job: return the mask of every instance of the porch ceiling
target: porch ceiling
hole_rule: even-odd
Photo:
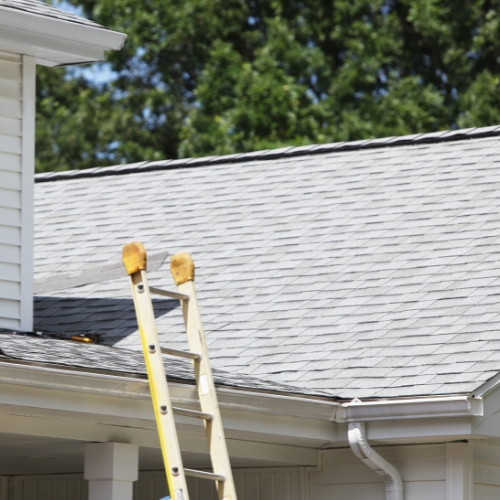
[[[77,473],[83,473],[84,455],[84,443],[80,441],[49,437],[30,436],[5,433],[0,433],[0,475],[21,475],[44,474]],[[160,449],[140,447],[140,470],[163,470],[163,464]],[[190,452],[183,452],[184,466],[192,468],[210,468],[210,463],[208,455],[200,451],[200,453]],[[259,459],[232,457],[231,462],[233,467],[260,467],[282,465],[289,464],[263,459]]]

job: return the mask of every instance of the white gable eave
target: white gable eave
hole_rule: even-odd
[[[56,19],[0,6],[0,50],[36,57],[38,64],[49,66],[57,66],[88,63],[104,60],[104,50],[118,50],[122,48],[125,41],[126,35],[105,28],[90,26],[60,19]]]

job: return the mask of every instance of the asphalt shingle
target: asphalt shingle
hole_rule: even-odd
[[[236,375],[246,373],[265,381],[287,383],[309,391],[322,390],[336,397],[386,397],[449,394],[472,391],[498,371],[500,276],[500,203],[498,199],[500,135],[498,127],[363,142],[287,149],[224,157],[115,167],[37,177],[36,198],[36,276],[41,282],[114,262],[123,244],[134,239],[143,241],[149,253],[191,251],[197,267],[197,288],[213,365]],[[99,333],[108,345],[139,349],[138,333],[126,273],[122,278],[45,293],[36,299],[36,328],[70,335],[81,332]],[[179,349],[185,347],[182,318],[177,302],[166,299],[154,300],[161,341]],[[150,284],[173,289],[167,261],[149,275]]]
[[[16,334],[9,334],[4,331],[0,333],[0,358],[18,361],[48,364],[63,367],[79,368],[86,371],[113,372],[131,376],[146,376],[146,369],[142,353],[120,348],[49,338],[40,338]],[[314,391],[275,382],[266,381],[242,374],[237,375],[223,370],[213,369],[214,383],[223,386],[243,387],[255,390],[324,396],[328,395],[320,390]],[[164,367],[168,380],[194,383],[193,367],[191,362],[165,356]]]

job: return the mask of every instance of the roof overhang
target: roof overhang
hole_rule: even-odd
[[[35,57],[38,64],[46,66],[58,66],[89,63],[104,60],[105,50],[118,50],[122,48],[126,38],[125,34],[106,29],[43,16],[0,6],[0,50]]]
[[[281,434],[279,442],[303,446],[319,447],[337,446],[345,443],[344,429],[348,422],[365,421],[370,423],[370,428],[380,440],[407,439],[408,428],[413,432],[420,426],[428,438],[438,437],[446,427],[452,429],[451,420],[460,423],[461,435],[471,433],[473,420],[482,419],[483,411],[483,399],[464,395],[368,401],[355,400],[348,402],[336,401],[329,398],[295,394],[287,394],[218,385],[217,389],[220,409],[231,433],[241,439],[250,439],[259,433],[259,440],[270,438],[276,443],[277,435]],[[9,404],[36,407],[41,410],[64,413],[68,417],[72,411],[89,415],[94,414],[100,423],[106,414],[106,423],[120,426],[133,427],[139,422],[139,427],[154,429],[154,416],[150,404],[149,386],[145,377],[114,373],[83,371],[48,365],[2,360],[0,364],[0,385],[20,388],[27,394],[36,394],[33,404],[24,397],[18,401],[16,390],[12,400],[7,401],[1,391],[0,405]],[[195,386],[186,382],[169,383],[172,401],[175,406],[194,408],[197,404],[197,392]],[[41,391],[49,391],[53,398],[41,397]],[[185,426],[190,426],[189,419],[180,419]],[[70,400],[79,401],[72,407]],[[110,404],[116,400],[116,408]]]
[[[222,409],[272,414],[341,423],[360,421],[379,421],[405,419],[464,417],[477,417],[483,415],[483,399],[466,395],[413,398],[398,398],[385,400],[338,402],[327,398],[304,395],[285,394],[234,387],[217,386],[219,405]],[[0,382],[54,390],[122,397],[149,401],[150,397],[147,379],[143,377],[85,371],[21,362],[4,361],[0,363]],[[194,405],[197,400],[196,390],[191,383],[174,383],[171,391],[174,402],[178,404]]]

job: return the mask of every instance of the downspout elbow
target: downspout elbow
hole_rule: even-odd
[[[364,462],[368,466],[378,474],[383,477],[385,483],[386,493],[386,500],[403,500],[403,485],[401,477],[397,469],[371,448],[366,438],[366,430],[364,422],[353,422],[349,423],[348,436],[350,446],[354,454]]]

